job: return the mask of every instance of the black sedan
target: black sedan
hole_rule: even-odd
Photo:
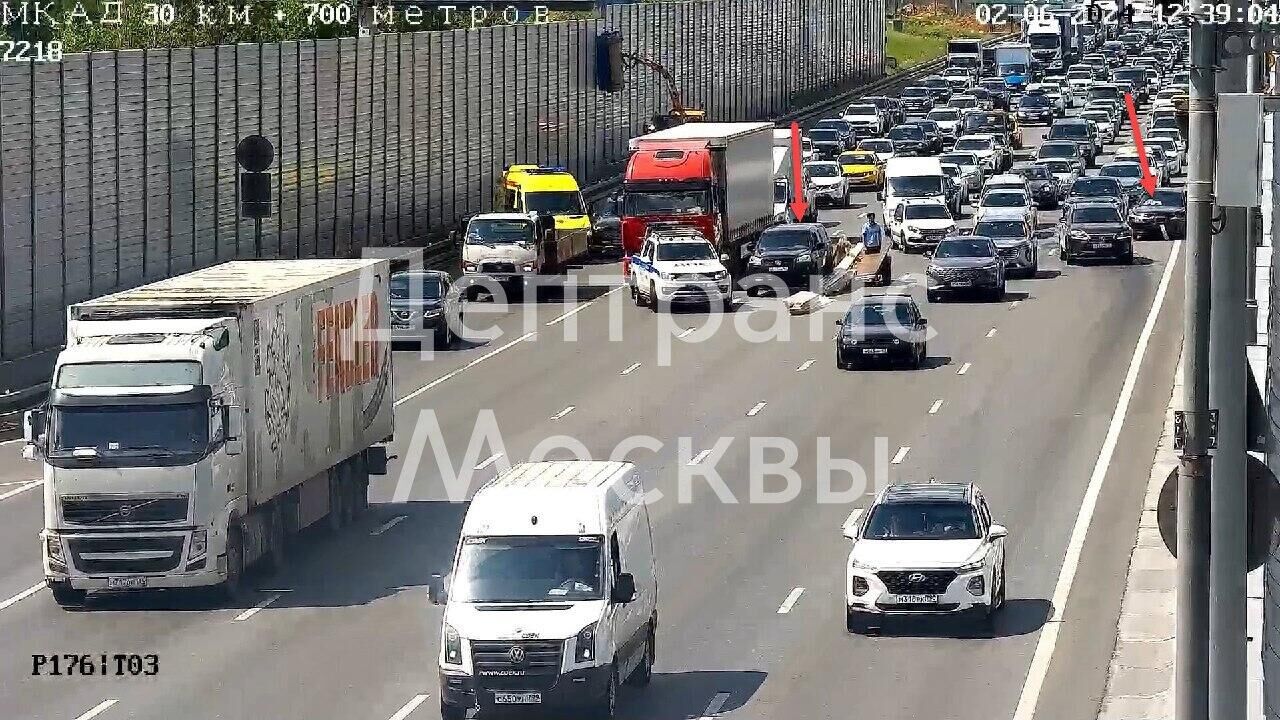
[[[837,321],[840,331],[835,340],[836,367],[845,370],[869,361],[882,361],[892,363],[904,362],[919,369],[927,357],[927,321],[910,295],[904,294],[867,295],[854,302],[843,318]]]
[[[1111,259],[1126,264],[1132,264],[1134,259],[1133,234],[1127,225],[1119,207],[1113,202],[1078,202],[1067,211],[1064,220],[1061,257],[1066,264],[1070,265],[1084,259]]]
[[[1059,183],[1051,168],[1046,164],[1022,162],[1016,164],[1011,168],[1010,172],[1021,176],[1026,179],[1031,196],[1038,209],[1054,209],[1059,205],[1061,194]]]
[[[1036,124],[1049,125],[1053,123],[1055,115],[1054,103],[1048,96],[1041,94],[1025,94],[1018,100],[1016,113],[1018,121],[1021,125],[1029,125]]]
[[[934,108],[934,97],[928,88],[921,86],[910,86],[903,89],[900,96],[904,110],[908,113],[914,115],[923,115]]]
[[[1128,223],[1137,237],[1153,236],[1158,237],[1167,237],[1171,240],[1185,238],[1186,226],[1186,200],[1184,190],[1167,188],[1156,190],[1153,196],[1146,199],[1133,207],[1128,216]]]

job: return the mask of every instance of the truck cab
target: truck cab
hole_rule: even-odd
[[[499,283],[522,283],[527,276],[538,273],[545,263],[537,227],[537,216],[518,213],[484,213],[469,218],[461,238],[463,276],[469,280],[487,279]]]

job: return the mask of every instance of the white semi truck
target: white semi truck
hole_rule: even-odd
[[[388,330],[388,263],[384,260],[282,260],[229,262],[68,307],[66,347],[57,359],[47,404],[25,416],[26,457],[43,462],[44,524],[41,541],[45,579],[58,605],[81,604],[86,592],[212,586],[229,595],[236,592],[245,568],[262,558],[279,568],[290,534],[324,519],[334,529],[349,523],[367,504],[368,476],[386,473],[386,447],[393,434],[393,393]]]

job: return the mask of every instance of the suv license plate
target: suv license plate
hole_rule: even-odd
[[[142,589],[148,586],[148,578],[144,577],[111,577],[107,579],[107,589]]]
[[[937,604],[939,600],[939,595],[898,595],[894,597],[895,604]]]
[[[888,353],[888,348],[864,348],[862,352],[868,355],[879,355]]]
[[[967,281],[956,281],[950,282],[951,286],[959,288],[965,287],[969,287],[973,284],[971,282],[966,280]]]
[[[540,704],[542,699],[540,692],[494,692],[494,704],[513,705],[517,705]]]
[[[1090,247],[1097,249],[1101,249],[1110,248],[1113,244],[1109,242],[1091,242]]]

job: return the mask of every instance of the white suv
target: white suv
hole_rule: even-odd
[[[848,631],[853,632],[878,628],[889,615],[973,615],[989,629],[1005,599],[1004,551],[1008,529],[992,522],[986,500],[973,484],[931,482],[926,484],[896,484],[884,489],[866,512],[853,511],[842,531],[853,543],[847,560],[845,589]]]
[[[631,295],[637,306],[648,305],[654,312],[658,311],[660,302],[665,306],[685,302],[718,305],[727,311],[732,310],[732,281],[724,263],[726,256],[717,257],[714,247],[699,231],[687,227],[650,222],[648,234],[639,253],[629,259]]]

